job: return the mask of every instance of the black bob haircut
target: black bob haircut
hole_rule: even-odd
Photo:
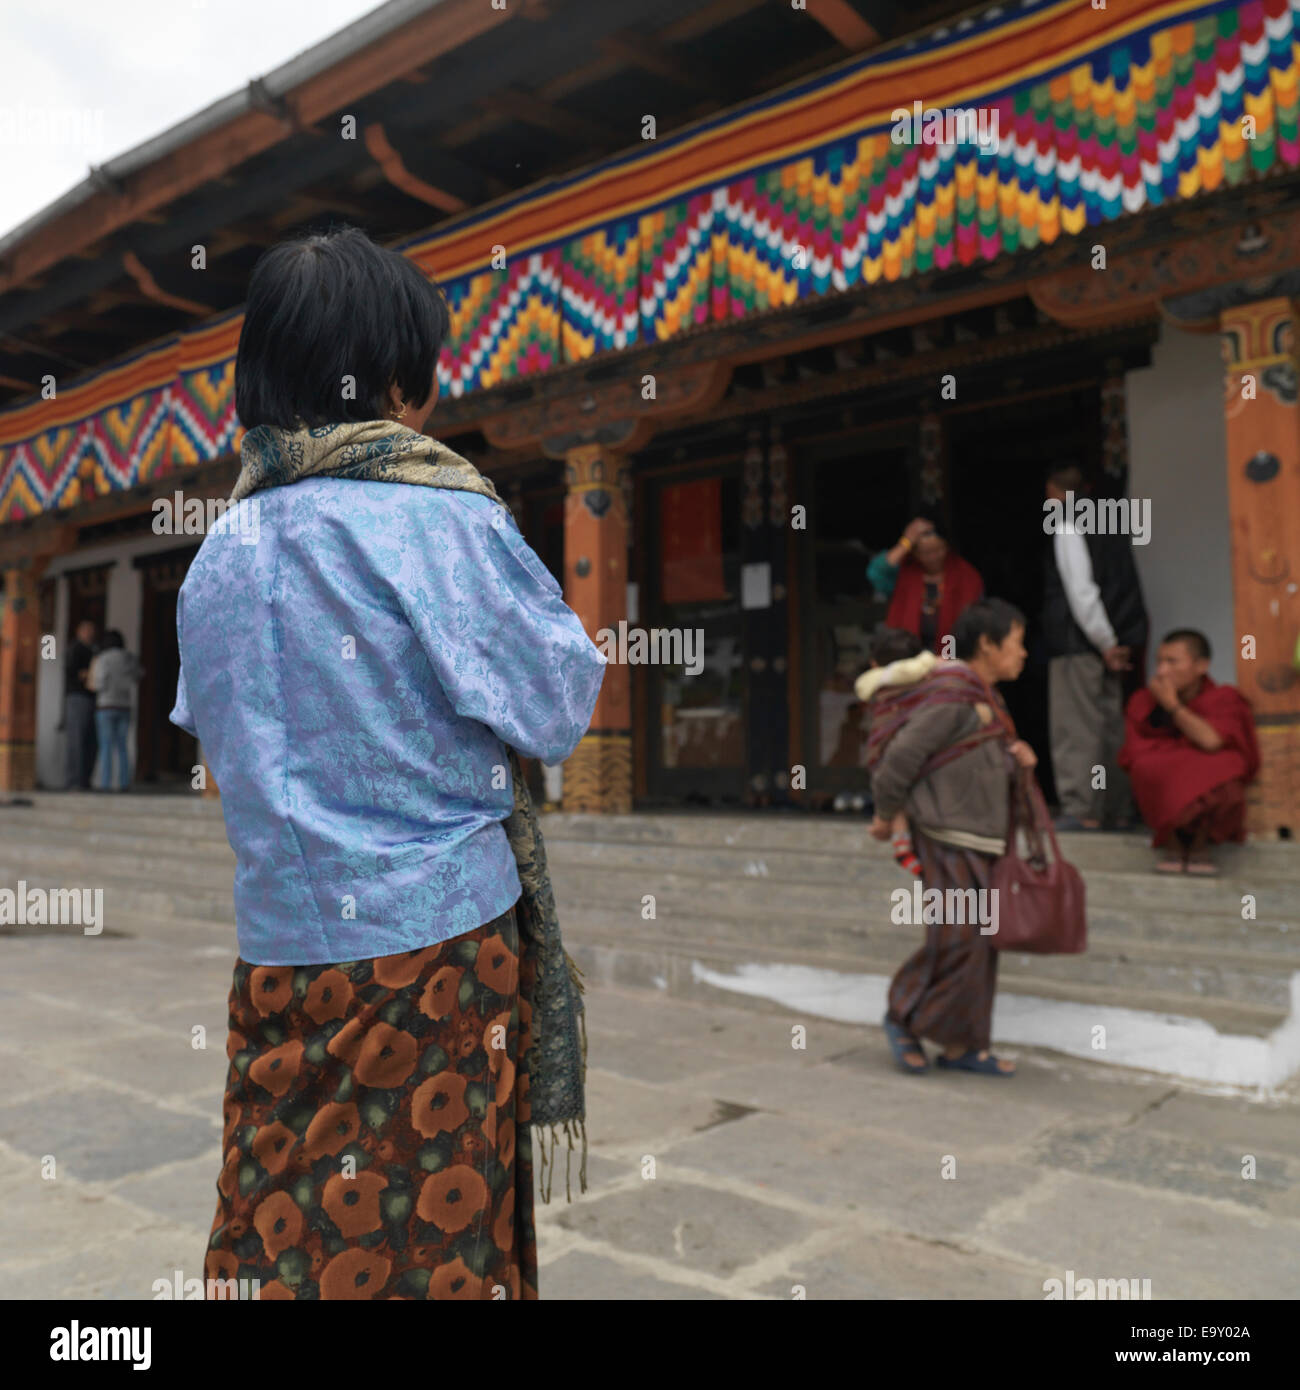
[[[1027,627],[1023,613],[1011,603],[997,598],[985,598],[969,605],[959,616],[953,625],[954,653],[958,660],[967,660],[978,653],[980,636],[985,636],[995,645],[1001,645],[1014,626]]]
[[[251,276],[235,368],[236,413],[245,429],[267,424],[288,429],[388,418],[388,389],[395,382],[405,400],[422,407],[433,389],[435,366],[451,320],[443,292],[406,257],[377,245],[360,228],[343,227],[275,245],[257,261]]]
[[[1194,658],[1209,661],[1212,656],[1210,644],[1205,635],[1196,629],[1180,628],[1169,632],[1161,640],[1161,645],[1176,642],[1182,642],[1189,648]]]

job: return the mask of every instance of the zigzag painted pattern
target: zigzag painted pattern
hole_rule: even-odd
[[[437,369],[441,388],[454,397],[594,355],[667,339],[706,323],[732,320],[813,296],[996,259],[1157,206],[1300,164],[1299,0],[1183,7],[1197,16],[1140,27],[1039,79],[1003,74],[998,88],[966,103],[997,119],[997,139],[987,146],[895,143],[887,123],[858,130],[781,160],[755,148],[747,170],[650,206],[622,206],[555,244],[521,253],[503,269],[478,269],[445,281],[454,331]],[[229,453],[239,439],[233,408],[233,358],[237,318],[170,341],[67,391],[61,402],[40,402],[0,414],[0,523]],[[971,20],[970,41],[1046,7],[1042,0]],[[938,32],[899,51],[950,44],[943,69],[949,84],[961,81],[962,43]],[[437,238],[407,252],[428,264]]]

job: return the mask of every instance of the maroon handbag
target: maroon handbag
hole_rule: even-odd
[[[997,894],[998,926],[989,938],[992,948],[1034,954],[1071,954],[1084,952],[1087,936],[1084,881],[1078,870],[1061,856],[1053,826],[1039,787],[1031,774],[1018,775],[1012,789],[1006,852],[993,865],[989,887]],[[1025,832],[1029,857],[1021,859],[1016,833],[1018,819]]]

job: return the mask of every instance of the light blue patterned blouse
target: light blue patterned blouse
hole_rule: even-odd
[[[273,965],[342,962],[425,947],[474,929],[507,911],[520,895],[520,883],[502,824],[514,804],[505,744],[552,764],[567,757],[588,728],[606,663],[561,595],[560,586],[523,539],[506,508],[482,495],[423,486],[311,477],[254,494],[238,525],[206,535],[179,593],[177,619],[182,668],[171,721],[198,737],[221,794],[228,838],[237,858],[234,893],[240,956],[250,963]]]

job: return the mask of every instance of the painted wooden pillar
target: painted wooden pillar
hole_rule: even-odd
[[[37,664],[39,659],[40,637],[39,579],[46,561],[33,558],[6,566],[4,573],[4,592],[0,602],[0,794],[32,790],[35,786]]]
[[[777,427],[772,425],[769,441],[760,425],[749,429],[742,474],[742,646],[748,666],[745,731],[746,803],[758,807],[789,800],[789,717],[786,644],[788,623],[785,580],[788,457]]]
[[[947,430],[941,415],[932,410],[924,412],[919,420],[912,465],[910,521],[912,516],[923,515],[933,518],[941,534],[951,538],[952,520],[949,481],[949,460]]]
[[[1300,634],[1300,404],[1297,400],[1296,307],[1290,299],[1276,298],[1228,308],[1221,312],[1220,325],[1224,358],[1229,510],[1232,540],[1237,685],[1255,710],[1262,761],[1260,776],[1249,792],[1248,827],[1253,834],[1276,835],[1281,827],[1300,837],[1300,674],[1293,663]]]
[[[625,454],[598,443],[581,445],[565,452],[565,597],[594,641],[603,629],[617,633],[620,621],[627,621],[629,514],[629,475]],[[564,767],[562,804],[565,811],[626,813],[632,810],[632,759],[630,678],[628,666],[613,662],[607,667],[590,728]]]

